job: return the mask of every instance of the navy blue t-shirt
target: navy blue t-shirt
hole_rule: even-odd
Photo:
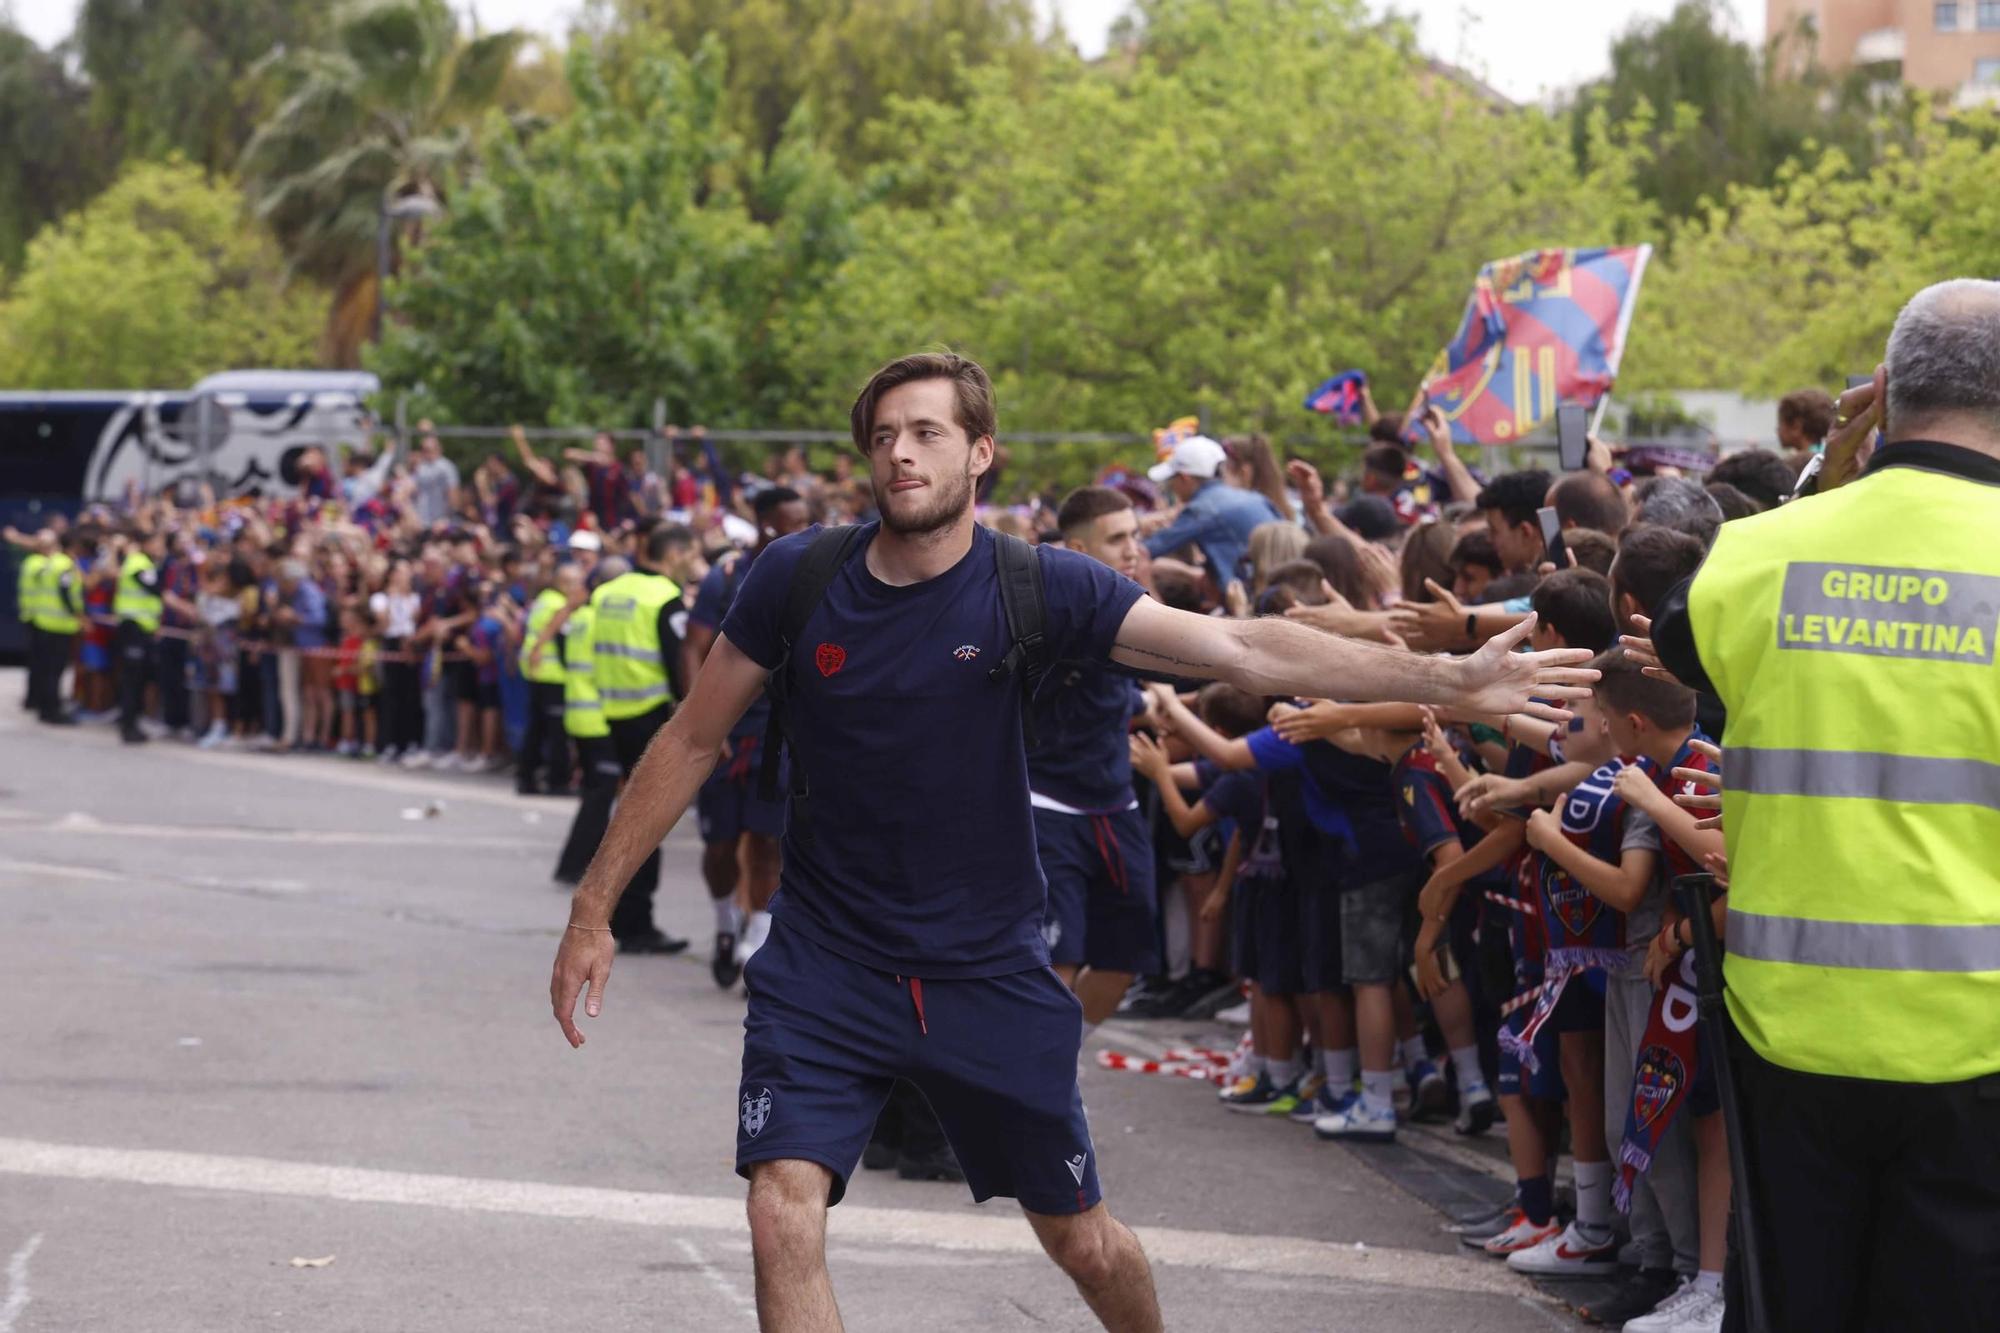
[[[1099,814],[1128,807],[1133,801],[1128,732],[1130,717],[1144,709],[1144,697],[1133,678],[1097,662],[1056,664],[1043,679],[1034,700],[1037,747],[1028,757],[1029,782],[1033,792],[1076,809]]]
[[[747,577],[756,555],[754,550],[711,565],[698,586],[694,606],[688,613],[688,623],[719,632],[729,610]],[[769,704],[764,695],[758,694],[731,732],[731,739],[762,735],[768,722]]]
[[[992,533],[978,527],[968,554],[937,578],[902,587],[887,586],[868,571],[865,556],[879,525],[871,522],[793,647],[795,694],[787,729],[793,764],[802,766],[810,787],[810,841],[801,840],[796,817],[785,841],[781,887],[774,909],[787,927],[844,956],[880,970],[932,979],[1001,975],[1046,965],[1049,956],[1041,931],[1047,896],[1033,831],[1022,729],[1022,690],[1014,678],[988,679],[1011,642],[999,589]],[[1076,660],[1106,659],[1126,614],[1143,593],[1137,584],[1081,554],[1040,547],[1052,657]],[[817,527],[771,544],[744,578],[721,631],[745,655],[768,670],[778,666],[780,622],[790,579]]]

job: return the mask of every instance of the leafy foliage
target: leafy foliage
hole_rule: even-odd
[[[83,202],[105,182],[98,137],[89,126],[87,108],[89,91],[69,73],[60,57],[41,50],[34,42],[6,23],[0,13],[0,268],[18,262],[28,240],[37,230]]]

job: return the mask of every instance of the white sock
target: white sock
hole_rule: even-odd
[[[1372,1071],[1364,1069],[1361,1074],[1363,1104],[1371,1111],[1378,1114],[1393,1113],[1393,1087],[1397,1076],[1394,1070]]]
[[[1299,1079],[1301,1068],[1300,1062],[1295,1056],[1280,1060],[1267,1061],[1271,1082],[1280,1089],[1292,1086]]]
[[[1254,1079],[1269,1073],[1270,1063],[1267,1057],[1253,1052],[1249,1057],[1244,1069],[1244,1075]]]
[[[750,912],[742,932],[742,939],[754,946],[761,946],[768,936],[772,921],[771,913],[766,910]]]
[[[1343,1095],[1351,1089],[1356,1078],[1358,1059],[1357,1048],[1350,1048],[1328,1051],[1325,1058],[1328,1083],[1335,1091],[1336,1095]]]
[[[1450,1057],[1458,1077],[1460,1092],[1464,1093],[1476,1087],[1485,1086],[1480,1065],[1478,1049],[1475,1045],[1451,1050]]]
[[[1418,1035],[1401,1041],[1399,1048],[1399,1059],[1402,1066],[1406,1069],[1420,1061],[1428,1059],[1428,1052],[1422,1037]]]
[[[1322,1079],[1326,1078],[1328,1074],[1326,1052],[1320,1046],[1313,1046],[1311,1050],[1310,1072]]]
[[[1610,1196],[1612,1176],[1612,1166],[1608,1161],[1596,1162],[1577,1161],[1573,1163],[1577,1197],[1577,1221],[1596,1230],[1608,1230],[1610,1218]]]
[[[1723,1275],[1720,1271],[1700,1270],[1693,1281],[1695,1290],[1706,1296],[1717,1298],[1721,1297],[1723,1292]]]
[[[741,923],[737,909],[733,898],[727,896],[711,900],[715,918],[716,928],[719,933],[736,934]]]

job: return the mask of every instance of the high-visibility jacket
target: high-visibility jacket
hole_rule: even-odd
[[[162,601],[158,594],[147,590],[139,581],[139,576],[155,569],[153,561],[142,551],[132,551],[126,555],[120,569],[114,600],[114,616],[120,621],[133,621],[143,632],[152,633],[158,629],[162,610]]]
[[[567,603],[567,597],[553,588],[546,588],[530,604],[517,664],[522,675],[527,681],[543,684],[562,684],[565,678],[563,663],[558,659],[555,642],[551,639],[544,647],[538,664],[531,663],[532,650],[546,627]]]
[[[642,715],[673,701],[669,677],[663,661],[658,622],[661,609],[681,594],[675,582],[663,576],[634,569],[601,585],[591,597],[593,677],[605,716],[613,721]]]
[[[27,554],[20,563],[17,580],[17,618],[23,622],[34,625],[43,614],[44,593],[43,572],[49,558],[38,550]]]
[[[37,628],[52,634],[75,634],[83,627],[79,609],[82,603],[82,596],[76,585],[77,564],[68,553],[59,552],[47,557],[41,571],[38,604],[40,615],[35,623]]]
[[[586,604],[575,609],[563,627],[563,657],[565,701],[563,726],[568,735],[582,739],[606,737],[609,733],[609,725],[595,686],[592,644],[592,608]]]
[[[2000,1070],[2000,675],[1994,664],[2000,621],[2000,487],[1913,465],[1877,467],[1843,489],[1726,525],[1688,593],[1688,616],[1701,665],[1728,710],[1723,765],[1725,828],[1730,860],[1726,973],[1732,1017],[1750,1045],[1767,1061],[1802,1072],[1914,1083],[1961,1081]]]

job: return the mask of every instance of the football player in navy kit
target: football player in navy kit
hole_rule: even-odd
[[[824,1253],[827,1208],[838,1202],[895,1077],[911,1079],[935,1106],[976,1198],[1016,1197],[1040,1241],[1107,1329],[1161,1329],[1150,1269],[1136,1238],[1105,1209],[1077,1082],[1081,1007],[1053,971],[1041,929],[1047,892],[1035,849],[1019,680],[990,673],[1012,644],[991,533],[973,522],[974,488],[994,463],[995,412],[989,379],[977,364],[948,352],[905,356],[875,373],[852,408],[853,439],[868,461],[880,520],[867,525],[794,643],[781,644],[784,603],[811,532],[772,543],[748,573],[688,700],[652,743],[574,900],[552,972],[551,1005],[568,1041],[583,1045],[573,1010],[598,1015],[615,950],[605,928],[620,889],[692,802],[734,725],[777,667],[791,672],[787,746],[811,794],[809,814],[794,803],[769,941],[751,961],[742,1080],[737,1099],[737,1171],[746,1177],[758,1306],[765,1329],[824,1330],[841,1327]],[[1040,548],[1049,657],[1228,680],[1259,694],[1423,701],[1487,712],[1567,716],[1560,702],[1588,695],[1587,651],[1515,652],[1533,617],[1461,660],[1425,657],[1327,635],[1278,618],[1234,622],[1177,611],[1145,597],[1137,584],[1085,555]]]

